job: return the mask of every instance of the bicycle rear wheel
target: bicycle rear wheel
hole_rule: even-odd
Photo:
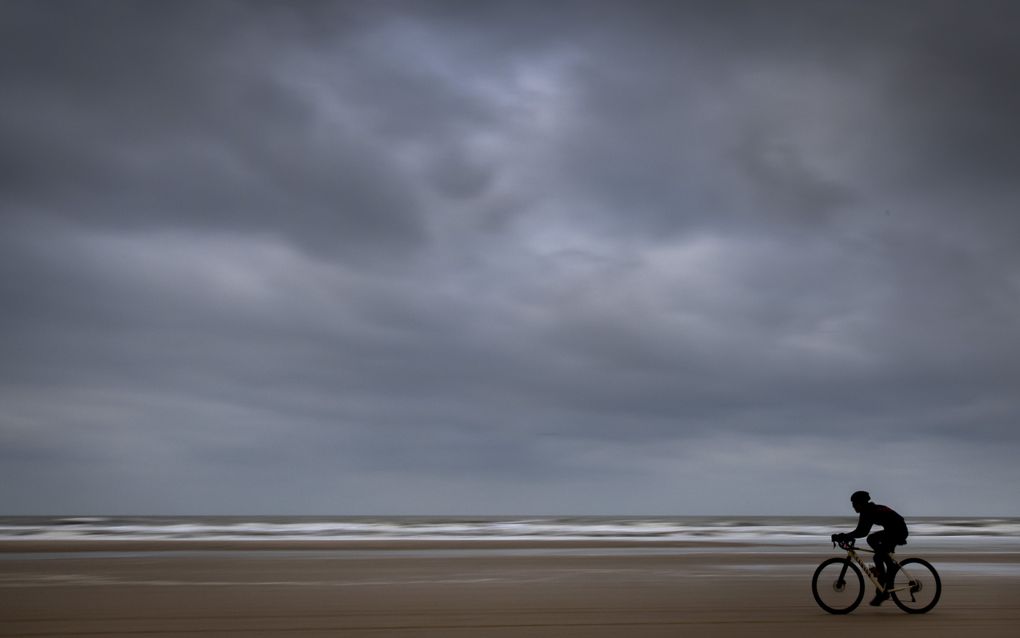
[[[812,578],[812,593],[817,603],[826,611],[832,614],[846,614],[851,612],[861,603],[865,591],[864,578],[858,567],[846,558],[830,558],[819,565]]]
[[[900,562],[895,574],[894,582],[891,592],[892,599],[897,606],[908,613],[926,613],[936,606],[941,596],[941,583],[939,575],[933,566],[925,560],[918,558],[909,558]]]

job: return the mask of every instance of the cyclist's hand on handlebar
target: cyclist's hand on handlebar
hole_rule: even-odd
[[[833,543],[839,545],[843,547],[849,544],[851,544],[854,539],[852,535],[844,533],[837,533],[833,534],[831,538]]]

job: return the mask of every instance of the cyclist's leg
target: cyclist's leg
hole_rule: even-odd
[[[875,572],[880,585],[877,589],[874,599],[869,604],[873,606],[879,606],[891,596],[887,591],[891,585],[886,578],[894,574],[891,567],[888,553],[896,543],[890,545],[888,535],[884,530],[868,536],[867,540],[869,544],[875,551]]]
[[[895,546],[895,541],[890,542],[887,531],[883,530],[873,533],[867,537],[867,542],[875,552],[875,568],[876,574],[880,583],[887,586],[886,576],[891,573],[891,562],[889,557],[889,553]]]

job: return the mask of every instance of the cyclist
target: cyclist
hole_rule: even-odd
[[[893,552],[896,546],[906,544],[908,530],[903,517],[887,506],[873,503],[867,491],[856,491],[851,496],[851,503],[854,511],[859,513],[859,520],[856,528],[851,533],[837,533],[832,536],[833,542],[843,542],[866,536],[868,543],[875,552],[875,574],[878,580],[884,586],[877,589],[875,597],[870,603],[873,607],[880,605],[890,597],[886,590],[892,587],[892,582],[886,581],[887,575],[890,581],[894,578],[893,567],[889,554]],[[881,526],[883,530],[867,535],[874,524]]]

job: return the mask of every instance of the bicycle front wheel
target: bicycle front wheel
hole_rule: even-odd
[[[923,559],[915,558],[908,558],[899,563],[891,590],[892,599],[897,606],[908,613],[924,613],[930,611],[939,601],[941,594],[941,583],[938,573],[932,565]]]
[[[817,603],[826,611],[832,614],[846,614],[851,612],[861,603],[865,591],[864,578],[858,567],[846,558],[831,558],[821,563],[814,573],[812,580],[812,593]]]

